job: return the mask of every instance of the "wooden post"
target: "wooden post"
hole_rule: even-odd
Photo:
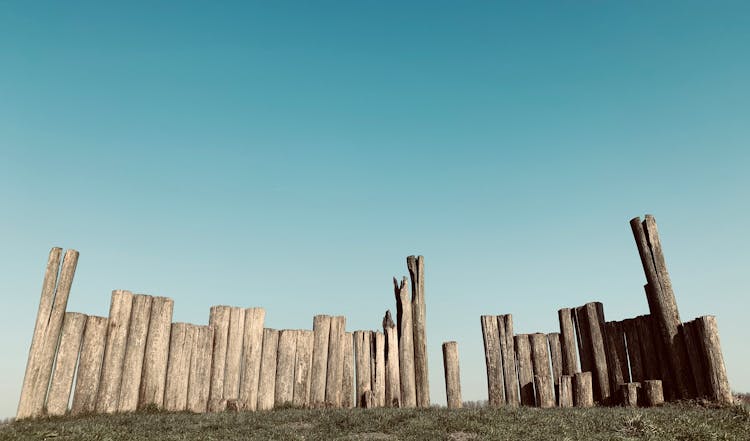
[[[345,325],[346,321],[344,316],[336,316],[331,318],[330,326],[328,350],[325,391],[325,400],[328,406],[340,408],[342,404],[343,347],[345,332]]]
[[[314,338],[312,370],[310,393],[310,404],[313,406],[321,406],[325,404],[325,396],[327,372],[327,361],[329,349],[329,343],[331,323],[331,317],[327,315],[315,315],[313,322],[313,328]]]
[[[636,319],[631,318],[622,321],[622,326],[625,333],[627,347],[627,351],[630,369],[632,382],[643,382],[646,378],[644,372],[641,350],[641,344]]]
[[[567,408],[573,407],[573,378],[569,375],[562,375],[560,382],[559,406]]]
[[[227,350],[231,317],[231,307],[223,305],[216,305],[210,307],[209,324],[214,330],[214,339],[212,351],[211,383],[208,408],[209,412],[216,412],[225,410],[226,405],[224,399],[224,385],[226,370]]]
[[[169,297],[152,297],[151,308],[143,362],[142,375],[139,396],[139,407],[144,408],[153,404],[159,408],[163,407],[170,340],[170,336],[174,302]]]
[[[182,411],[186,409],[187,401],[190,364],[196,331],[195,326],[187,323],[173,323],[170,335],[170,348],[165,389],[164,408],[169,411]]]
[[[274,408],[275,386],[277,359],[277,354],[279,338],[279,331],[272,329],[264,329],[263,336],[263,341],[259,381],[257,410],[270,410]]]
[[[626,407],[638,407],[638,402],[639,390],[642,384],[638,382],[619,383],[621,404]]]
[[[640,344],[641,342],[641,355],[645,379],[662,379],[659,367],[659,360],[654,343],[655,336],[651,329],[650,322],[651,316],[647,315],[637,316],[635,322],[638,329]]]
[[[357,407],[364,407],[365,402],[364,399],[366,390],[372,392],[371,381],[371,331],[354,331],[354,344],[356,371],[356,393]]]
[[[385,377],[386,373],[385,358],[385,335],[381,332],[377,332],[373,331],[371,334],[372,338],[371,347],[371,386],[374,396],[376,407],[383,407],[387,404],[385,398],[386,382]]]
[[[488,403],[490,407],[497,407],[505,404],[504,391],[503,366],[500,345],[500,337],[498,327],[498,317],[490,315],[481,315],[480,320],[482,329],[487,377]]]
[[[733,403],[733,397],[729,385],[724,361],[719,338],[718,328],[715,316],[703,316],[695,319],[699,344],[705,363],[705,370],[707,374],[707,383],[709,391],[709,396],[718,403],[728,405]]]
[[[535,402],[535,398],[533,380],[533,364],[531,356],[530,340],[528,334],[519,334],[514,337],[515,347],[515,354],[518,365],[518,376],[520,388],[520,392],[521,404],[525,406],[534,406]]]
[[[244,403],[247,410],[253,411],[257,409],[258,395],[258,386],[259,382],[263,340],[263,331],[265,316],[265,310],[262,308],[245,308],[245,315],[243,343],[243,358],[242,373],[240,385],[240,400]],[[305,405],[309,396],[309,381],[306,387],[308,388],[305,394]],[[310,348],[310,354],[312,354],[312,345]]]
[[[550,368],[550,359],[547,336],[542,333],[536,333],[529,336],[531,347],[533,370],[536,389],[536,404],[538,407],[547,408],[555,406],[555,394],[553,384],[552,374]]]
[[[592,370],[593,380],[593,390],[595,402],[607,403],[611,395],[611,389],[609,381],[609,375],[606,356],[604,322],[603,305],[599,302],[591,302],[577,309],[577,314],[579,321],[579,328],[583,328],[581,334],[586,337],[582,338],[583,348],[582,354],[585,353],[590,354],[585,357],[582,356],[582,370],[584,367],[583,359],[586,359]]]
[[[500,351],[502,356],[505,399],[506,404],[516,408],[519,404],[519,394],[518,387],[519,387],[514,346],[514,341],[513,320],[511,314],[497,316],[500,345]]]
[[[642,383],[642,389],[644,398],[643,400],[644,404],[648,407],[652,407],[660,405],[664,403],[663,389],[661,380],[647,380]]]
[[[594,372],[594,361],[592,351],[592,345],[591,341],[590,328],[585,306],[581,306],[576,308],[573,310],[576,332],[578,350],[580,362],[580,370],[586,372]]]
[[[665,401],[669,401],[679,399],[675,388],[673,376],[671,372],[671,364],[669,355],[662,337],[658,321],[649,314],[650,318],[648,321],[651,329],[651,342],[654,348],[658,364],[659,376],[651,379],[661,379]],[[654,297],[650,291],[650,287],[647,283],[644,287],[648,300]],[[695,391],[692,383],[688,386],[690,397],[695,397]],[[682,334],[677,337],[683,339]]]
[[[547,339],[549,344],[550,356],[552,363],[552,371],[554,386],[554,391],[557,398],[557,402],[559,402],[559,384],[562,373],[562,359],[561,338],[560,333],[555,332],[547,334]]]
[[[412,302],[414,350],[414,361],[417,407],[430,407],[430,398],[428,368],[426,344],[426,310],[424,288],[424,260],[423,256],[409,256],[407,259],[407,266],[409,271],[412,284]]]
[[[97,398],[96,411],[100,413],[111,413],[117,411],[118,403],[129,324],[131,314],[133,295],[130,291],[114,290],[112,294],[109,316],[107,338]]]
[[[293,406],[301,408],[309,405],[310,384],[312,360],[314,337],[313,331],[305,330],[298,331],[295,358],[293,401]]]
[[[152,302],[152,296],[138,294],[133,296],[132,307],[127,340],[124,357],[118,407],[118,412],[131,412],[137,410],[143,366]]]
[[[294,330],[281,330],[279,334],[275,385],[275,393],[274,398],[275,406],[281,406],[293,403],[294,379],[294,372],[296,352],[297,338],[298,332]]]
[[[701,351],[700,340],[698,333],[696,320],[681,324],[680,332],[685,340],[687,352],[691,365],[691,371],[693,375],[697,397],[706,397],[710,395],[710,391],[707,382],[707,374],[704,365],[704,356]]]
[[[231,307],[228,333],[225,364],[223,400],[238,399],[239,392],[242,356],[244,331],[245,309],[240,307]]]
[[[213,336],[214,328],[210,326],[195,326],[193,343],[191,351],[186,406],[187,410],[198,413],[205,413],[208,409],[208,403],[210,391],[211,371],[211,361],[213,350]]]
[[[457,344],[454,340],[450,342],[446,342],[442,344],[444,367],[447,402],[448,409],[461,408],[462,405],[458,350]]]
[[[342,407],[347,408],[352,408],[356,406],[355,395],[355,389],[354,384],[355,380],[354,365],[353,332],[346,332],[344,340],[343,372],[342,377]]]
[[[607,364],[609,371],[610,385],[618,385],[630,382],[630,378],[627,360],[627,356],[624,335],[619,322],[613,321],[605,323],[606,346],[607,352]]]
[[[401,405],[404,407],[415,407],[417,403],[416,392],[414,361],[413,327],[412,324],[412,306],[409,300],[408,295],[409,289],[406,277],[404,277],[399,285],[396,278],[393,279],[397,310],[399,361],[399,365],[401,396]],[[358,390],[357,401],[359,404],[361,397]]]
[[[579,372],[574,375],[574,402],[576,407],[593,407],[593,397],[592,376],[591,372]]]
[[[574,311],[566,307],[558,310],[562,356],[562,374],[571,376],[578,372],[578,368],[576,348],[577,346],[575,333],[574,316]]]
[[[389,309],[386,313],[382,324],[385,337],[386,368],[385,391],[385,405],[388,407],[400,407],[400,379],[399,364],[398,335],[395,323],[393,322]]]
[[[93,413],[95,410],[97,393],[105,347],[108,321],[106,317],[90,316],[86,320],[76,378],[75,390],[71,409],[71,413],[75,415],[83,413]]]
[[[67,411],[76,367],[78,360],[81,342],[87,317],[83,314],[72,312],[65,312],[61,338],[58,351],[47,402],[47,414],[53,416],[64,415]]]

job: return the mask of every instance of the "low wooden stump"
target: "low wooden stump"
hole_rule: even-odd
[[[629,383],[621,383],[619,386],[621,404],[626,407],[638,407],[638,392],[641,387],[641,382],[631,382]]]
[[[569,375],[563,375],[560,377],[559,392],[559,407],[567,407],[565,408],[573,407],[573,377]]]
[[[592,372],[577,372],[574,377],[574,403],[576,407],[593,407],[593,397]]]
[[[642,385],[643,404],[647,407],[652,407],[660,405],[664,403],[664,399],[662,381],[660,380],[645,380]]]

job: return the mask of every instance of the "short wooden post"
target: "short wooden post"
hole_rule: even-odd
[[[372,331],[371,336],[372,336],[371,347],[371,384],[376,406],[377,407],[383,407],[387,404],[385,398],[386,382],[385,377],[386,373],[385,356],[385,335],[381,332]]]
[[[309,405],[310,383],[312,360],[314,337],[313,331],[307,330],[298,331],[295,358],[294,379],[293,406],[301,408]]]
[[[604,318],[603,305],[599,302],[590,302],[577,310],[580,320],[583,316],[581,323],[585,328],[583,334],[588,338],[588,346],[584,346],[584,351],[588,351],[592,370],[594,399],[598,402],[607,403],[612,392],[609,381],[609,373],[607,364],[605,344]]]
[[[578,368],[576,348],[577,346],[575,332],[574,318],[573,311],[569,308],[558,309],[558,314],[560,329],[560,335],[562,355],[562,374],[571,376],[578,372]]]
[[[374,393],[370,390],[365,390],[363,393],[361,401],[361,407],[367,409],[376,407],[376,401],[374,395]]]
[[[574,375],[574,403],[576,407],[589,407],[593,406],[593,397],[592,376],[591,372],[579,372]]]
[[[691,370],[693,377],[697,397],[705,397],[709,396],[709,388],[707,382],[707,374],[704,365],[704,356],[701,351],[700,341],[698,333],[696,320],[681,324],[680,332],[685,340],[687,352],[691,365]]]
[[[75,415],[83,413],[93,413],[95,410],[97,393],[105,347],[108,321],[106,317],[90,316],[86,320],[76,378],[75,390],[71,409],[71,413]]]
[[[457,343],[454,341],[446,342],[442,344],[444,367],[447,402],[448,409],[461,408],[462,405],[458,350]]]
[[[577,342],[580,365],[580,370],[584,372],[594,372],[594,361],[592,351],[592,346],[589,323],[585,305],[573,309],[573,316],[575,324]]]
[[[538,407],[547,408],[555,406],[555,394],[553,384],[552,374],[550,368],[550,359],[547,336],[541,333],[530,334],[529,338],[531,345],[532,361],[536,394],[536,404]]]
[[[516,359],[518,363],[518,376],[520,388],[520,392],[521,404],[525,406],[534,406],[535,402],[535,398],[533,380],[533,364],[531,354],[530,340],[528,334],[519,334],[514,337],[516,355]]]
[[[152,302],[152,296],[139,294],[133,296],[127,341],[125,350],[118,408],[118,412],[131,412],[137,410],[143,366]]]
[[[257,409],[258,395],[258,386],[259,382],[263,340],[263,331],[265,316],[265,309],[256,307],[245,309],[245,315],[243,343],[243,356],[242,373],[240,385],[240,400],[244,403],[247,410],[253,411]],[[309,383],[308,381],[305,400],[309,399]],[[312,345],[310,348],[310,354],[312,354]]]
[[[643,400],[644,405],[648,407],[652,407],[660,405],[664,403],[663,389],[661,380],[647,380],[642,382]]]
[[[385,399],[387,407],[400,407],[401,398],[400,397],[400,379],[399,364],[398,335],[395,323],[393,321],[389,310],[386,314],[383,320],[383,327],[385,338],[386,368]]]
[[[729,385],[723,356],[721,348],[717,323],[715,316],[703,316],[695,319],[698,339],[705,362],[705,370],[707,374],[707,381],[710,397],[718,403],[728,405],[733,403],[733,397]]]
[[[562,375],[560,380],[559,397],[559,406],[568,408],[573,406],[573,377],[569,375]]]
[[[293,402],[294,380],[294,372],[298,332],[294,330],[280,330],[279,335],[277,354],[277,360],[275,384],[275,393],[274,398],[275,406],[280,406],[289,404]]]
[[[554,387],[555,397],[557,397],[557,402],[559,402],[559,384],[562,373],[562,359],[561,338],[560,333],[555,332],[547,334],[547,339],[549,344],[550,356],[552,363],[552,372]]]
[[[67,410],[76,367],[78,360],[81,342],[87,317],[83,314],[72,312],[65,312],[60,343],[57,355],[47,402],[47,415],[57,416],[65,414]]]
[[[226,351],[223,399],[227,400],[232,399],[238,399],[239,393],[244,331],[245,309],[240,307],[230,307],[230,319],[227,337],[227,347]]]
[[[620,401],[623,406],[628,407],[638,407],[638,402],[639,390],[642,384],[638,382],[630,382],[628,383],[622,383],[619,385],[620,391]]]
[[[424,260],[423,256],[409,256],[407,259],[407,266],[410,274],[412,285],[412,306],[414,337],[414,358],[416,391],[417,407],[430,407],[430,400],[429,381],[426,342],[426,309],[424,289]]]
[[[622,325],[626,338],[627,350],[632,382],[641,382],[646,379],[643,364],[641,350],[641,344],[636,319],[631,318],[622,321]]]
[[[519,405],[519,387],[514,346],[514,341],[513,320],[511,314],[497,316],[500,345],[500,350],[502,358],[502,363],[504,386],[504,395],[506,404],[510,406],[515,407]]]
[[[325,405],[325,398],[329,345],[331,322],[331,317],[327,315],[315,315],[313,322],[314,343],[313,350],[313,354],[312,371],[310,393],[310,404],[314,406],[321,406]]]
[[[165,390],[164,408],[169,411],[182,411],[186,409],[187,403],[190,364],[196,331],[195,326],[187,323],[173,323],[170,338],[170,349]]]
[[[613,321],[605,323],[606,346],[607,354],[607,363],[609,371],[610,385],[618,385],[630,382],[630,378],[627,360],[627,356],[624,335],[619,322]]]
[[[407,278],[405,276],[399,284],[396,278],[393,279],[397,310],[398,339],[399,355],[399,366],[401,397],[401,405],[404,407],[414,407],[417,405],[414,362],[414,350],[412,316],[412,307],[408,294],[409,290]],[[357,403],[361,400],[360,392],[358,389],[357,396]]]
[[[356,374],[356,395],[358,407],[364,407],[365,402],[365,392],[369,391],[372,396],[371,379],[371,331],[354,331],[354,343]]]
[[[325,399],[327,406],[331,406],[335,408],[340,408],[342,404],[343,349],[345,333],[345,325],[346,321],[344,316],[336,316],[331,318],[329,337],[327,365],[325,389]]]
[[[231,316],[231,307],[223,305],[216,305],[210,307],[209,323],[214,329],[214,340],[212,350],[211,384],[210,391],[208,408],[209,412],[217,412],[225,410],[226,406],[224,399],[224,385],[226,370],[226,362],[229,331]]]
[[[263,341],[258,392],[258,397],[257,410],[270,410],[274,408],[275,386],[277,359],[277,354],[279,338],[279,331],[266,328],[263,333]]]
[[[169,350],[171,327],[174,303],[172,299],[165,297],[152,297],[151,308],[143,362],[142,375],[139,396],[139,407],[143,408],[153,404],[159,408],[163,407]]]
[[[116,412],[118,408],[118,403],[129,324],[131,314],[133,295],[130,291],[116,290],[112,292],[111,304],[109,312],[108,331],[97,398],[96,411],[100,413],[109,413]]]
[[[505,404],[503,370],[503,365],[500,344],[500,337],[498,327],[498,317],[490,315],[482,315],[480,319],[482,330],[487,378],[488,400],[489,407],[497,407]]]
[[[213,336],[214,328],[210,326],[194,326],[194,335],[189,370],[186,406],[187,410],[198,413],[205,413],[208,409],[208,403],[210,391],[211,360],[213,351]]]

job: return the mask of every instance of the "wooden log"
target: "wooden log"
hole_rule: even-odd
[[[699,344],[705,363],[705,370],[707,374],[707,384],[709,391],[709,397],[720,404],[728,405],[733,404],[733,398],[729,384],[720,342],[718,328],[715,316],[703,316],[695,319]]]
[[[592,407],[594,402],[593,397],[593,384],[591,372],[579,372],[574,375],[574,403],[576,407]]]
[[[388,407],[400,407],[400,379],[399,364],[398,335],[395,323],[393,322],[389,309],[386,313],[382,323],[385,337],[385,361],[386,365],[385,384],[385,405]]]
[[[277,360],[277,356],[279,337],[279,331],[272,329],[264,329],[263,336],[263,342],[258,392],[257,410],[269,410],[273,409],[275,400],[275,387]]]
[[[664,403],[663,389],[661,380],[647,380],[642,382],[643,402],[646,407],[651,407],[658,406]]]
[[[353,333],[346,331],[344,341],[343,371],[342,378],[342,407],[347,408],[352,408],[356,406],[355,393],[355,379],[354,362]]]
[[[365,392],[368,391],[373,397],[371,382],[372,377],[371,372],[371,331],[354,331],[354,344],[356,375],[356,395],[358,407],[364,407],[365,403]]]
[[[560,333],[555,332],[547,334],[547,338],[549,346],[550,356],[552,364],[552,378],[554,386],[554,393],[557,398],[557,402],[559,402],[559,384],[562,373],[562,359],[561,338]]]
[[[414,359],[416,394],[417,407],[430,407],[430,399],[428,365],[426,344],[426,309],[424,289],[424,260],[423,256],[409,256],[407,259],[407,266],[409,271],[412,284],[412,311],[414,347]]]
[[[529,336],[531,347],[532,361],[536,394],[536,406],[544,408],[555,407],[555,398],[554,385],[550,365],[550,359],[547,336],[542,333],[536,333]]]
[[[186,407],[190,412],[203,413],[208,410],[208,403],[210,391],[211,377],[211,361],[213,350],[213,336],[214,328],[210,326],[195,326],[193,344],[191,350]]]
[[[460,408],[462,407],[458,349],[456,341],[444,342],[442,346],[443,355],[447,405],[449,409]]]
[[[559,406],[567,408],[573,407],[573,377],[569,375],[562,375],[560,382]]]
[[[231,314],[231,307],[223,305],[216,305],[210,307],[209,324],[214,330],[214,340],[212,350],[211,384],[210,388],[208,408],[209,412],[217,412],[225,410],[226,404],[224,398],[227,352]]]
[[[82,342],[76,378],[75,390],[71,410],[71,414],[93,413],[95,408],[107,333],[107,325],[108,321],[106,317],[89,316],[86,321]]]
[[[53,416],[64,415],[67,411],[82,339],[87,316],[83,314],[72,312],[65,312],[62,333],[47,401],[47,414]]]
[[[519,404],[519,387],[514,346],[514,341],[513,320],[511,314],[497,316],[500,345],[500,350],[502,358],[502,363],[504,386],[504,395],[506,404],[516,408]]]
[[[589,324],[585,306],[581,306],[573,309],[580,365],[581,371],[588,372],[594,372],[594,361],[591,347],[592,347]]]
[[[409,289],[406,277],[404,277],[399,285],[396,278],[393,279],[397,310],[397,317],[399,348],[399,365],[401,396],[401,405],[408,408],[417,406],[414,361],[414,350],[412,316],[412,306],[408,296]],[[357,401],[359,402],[361,396],[357,393]]]
[[[96,411],[100,413],[109,413],[116,412],[118,408],[118,403],[129,324],[131,314],[133,295],[130,291],[114,290],[112,294],[109,316],[107,338],[97,398]]]
[[[263,342],[263,331],[265,316],[265,310],[262,308],[246,308],[245,313],[243,344],[243,356],[242,373],[240,385],[240,400],[244,403],[247,410],[253,411],[257,409],[258,395],[258,389]],[[308,381],[304,399],[306,405],[309,398],[309,381]],[[312,351],[312,345],[309,350]]]
[[[293,401],[294,383],[294,371],[296,355],[296,349],[298,332],[294,330],[280,330],[279,335],[277,354],[277,359],[274,402],[276,406],[290,405]]]
[[[245,410],[246,408],[245,403],[238,399],[229,399],[227,400],[226,401],[226,411],[229,412],[240,412]]]
[[[643,315],[636,318],[635,322],[638,329],[639,336],[639,340],[641,344],[641,352],[644,375],[646,379],[662,379],[659,366],[659,360],[654,341],[658,336],[653,334],[650,323],[651,315]]]
[[[171,326],[173,313],[174,301],[166,297],[152,297],[151,308],[143,362],[142,377],[139,394],[139,407],[144,408],[151,405],[159,408],[163,407],[169,351]]]
[[[643,382],[646,378],[644,371],[641,350],[641,344],[636,320],[631,318],[622,321],[622,325],[626,338],[627,352],[629,363],[632,382]]]
[[[533,364],[531,356],[530,338],[528,334],[519,334],[514,337],[515,347],[515,355],[518,365],[518,375],[521,403],[523,406],[535,406],[535,397],[533,381]]]
[[[385,356],[385,335],[381,332],[371,332],[371,340],[371,385],[375,401],[376,407],[383,407],[387,404],[385,398],[386,382],[385,377],[386,373]]]
[[[575,332],[574,315],[574,311],[569,308],[563,308],[558,310],[558,314],[560,329],[560,335],[562,355],[562,374],[571,376],[578,372],[578,359],[576,350],[577,344]]]
[[[503,367],[502,356],[500,346],[500,337],[498,327],[498,317],[490,315],[482,315],[480,319],[482,330],[487,378],[488,400],[489,407],[497,407],[505,404],[504,390]]]
[[[312,331],[306,330],[298,331],[295,355],[294,381],[293,400],[293,406],[301,408],[309,405],[310,385],[314,335]]]
[[[641,387],[641,383],[637,382],[619,383],[620,402],[622,406],[629,407],[637,407],[638,405],[639,390]]]
[[[151,296],[138,294],[133,296],[131,315],[123,364],[122,377],[118,402],[118,412],[131,412],[137,410],[139,397],[146,343],[148,332],[152,300]]]
[[[605,403],[609,401],[612,392],[609,380],[609,374],[606,357],[607,355],[605,344],[604,318],[603,307],[600,302],[591,302],[577,309],[577,314],[579,321],[579,328],[582,328],[582,337],[583,350],[581,353],[587,353],[585,358],[582,355],[582,370],[588,363],[592,369],[594,398],[596,402]],[[583,362],[584,358],[588,361]]]
[[[627,360],[627,355],[624,334],[618,321],[605,322],[606,349],[607,351],[607,364],[609,371],[610,385],[619,385],[630,382],[630,378]]]
[[[705,358],[700,349],[700,339],[698,333],[696,320],[681,324],[680,333],[685,341],[688,357],[691,364],[691,371],[693,374],[694,385],[696,392],[696,397],[708,397],[710,390],[707,383],[707,375],[704,363]],[[665,390],[665,396],[667,395]]]
[[[376,407],[376,402],[374,394],[371,390],[364,390],[361,402],[361,407],[367,409]]]
[[[223,399],[227,400],[232,399],[238,399],[239,393],[244,331],[245,309],[240,307],[230,307],[230,318],[227,339],[227,345],[225,363],[224,384]]]
[[[181,411],[186,410],[187,403],[190,363],[196,334],[196,326],[185,323],[173,323],[170,334],[170,347],[165,388],[164,408],[169,411]]]
[[[325,400],[328,406],[336,408],[340,408],[342,404],[343,349],[345,334],[345,316],[336,316],[331,318],[329,337],[325,390]]]
[[[310,394],[310,403],[314,406],[321,406],[325,405],[325,398],[329,345],[331,322],[331,317],[327,315],[315,315],[313,322],[313,328],[314,338],[312,370]]]

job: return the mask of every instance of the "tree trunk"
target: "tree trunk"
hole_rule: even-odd
[[[209,404],[208,408],[210,412],[218,412],[225,410],[224,390],[224,386],[226,371],[226,364],[227,350],[231,317],[231,310],[230,306],[218,305],[210,307],[209,325],[214,328],[214,338],[212,354],[211,382]]]
[[[210,391],[211,376],[211,362],[213,350],[213,335],[214,329],[210,326],[194,326],[194,336],[190,362],[188,383],[187,402],[186,407],[190,412],[203,413],[208,410],[208,403]]]
[[[516,366],[516,359],[514,347],[514,341],[513,320],[511,314],[497,316],[500,344],[500,350],[502,357],[502,363],[505,397],[506,404],[516,408],[519,404],[519,389],[518,376]]]
[[[189,380],[189,374],[191,358],[196,334],[196,326],[185,323],[173,323],[171,331],[169,359],[165,390],[164,408],[169,411],[186,411]]]
[[[340,408],[342,404],[342,383],[343,353],[343,344],[345,333],[345,316],[336,316],[331,318],[328,352],[325,396],[327,405],[337,408]]]
[[[544,408],[555,407],[555,395],[552,374],[550,368],[550,360],[547,337],[545,334],[539,333],[529,335],[531,346],[533,370],[536,393],[536,406]]]
[[[314,338],[313,331],[306,330],[298,331],[296,347],[294,375],[294,379],[293,402],[294,406],[302,408],[309,405],[310,384]]]

